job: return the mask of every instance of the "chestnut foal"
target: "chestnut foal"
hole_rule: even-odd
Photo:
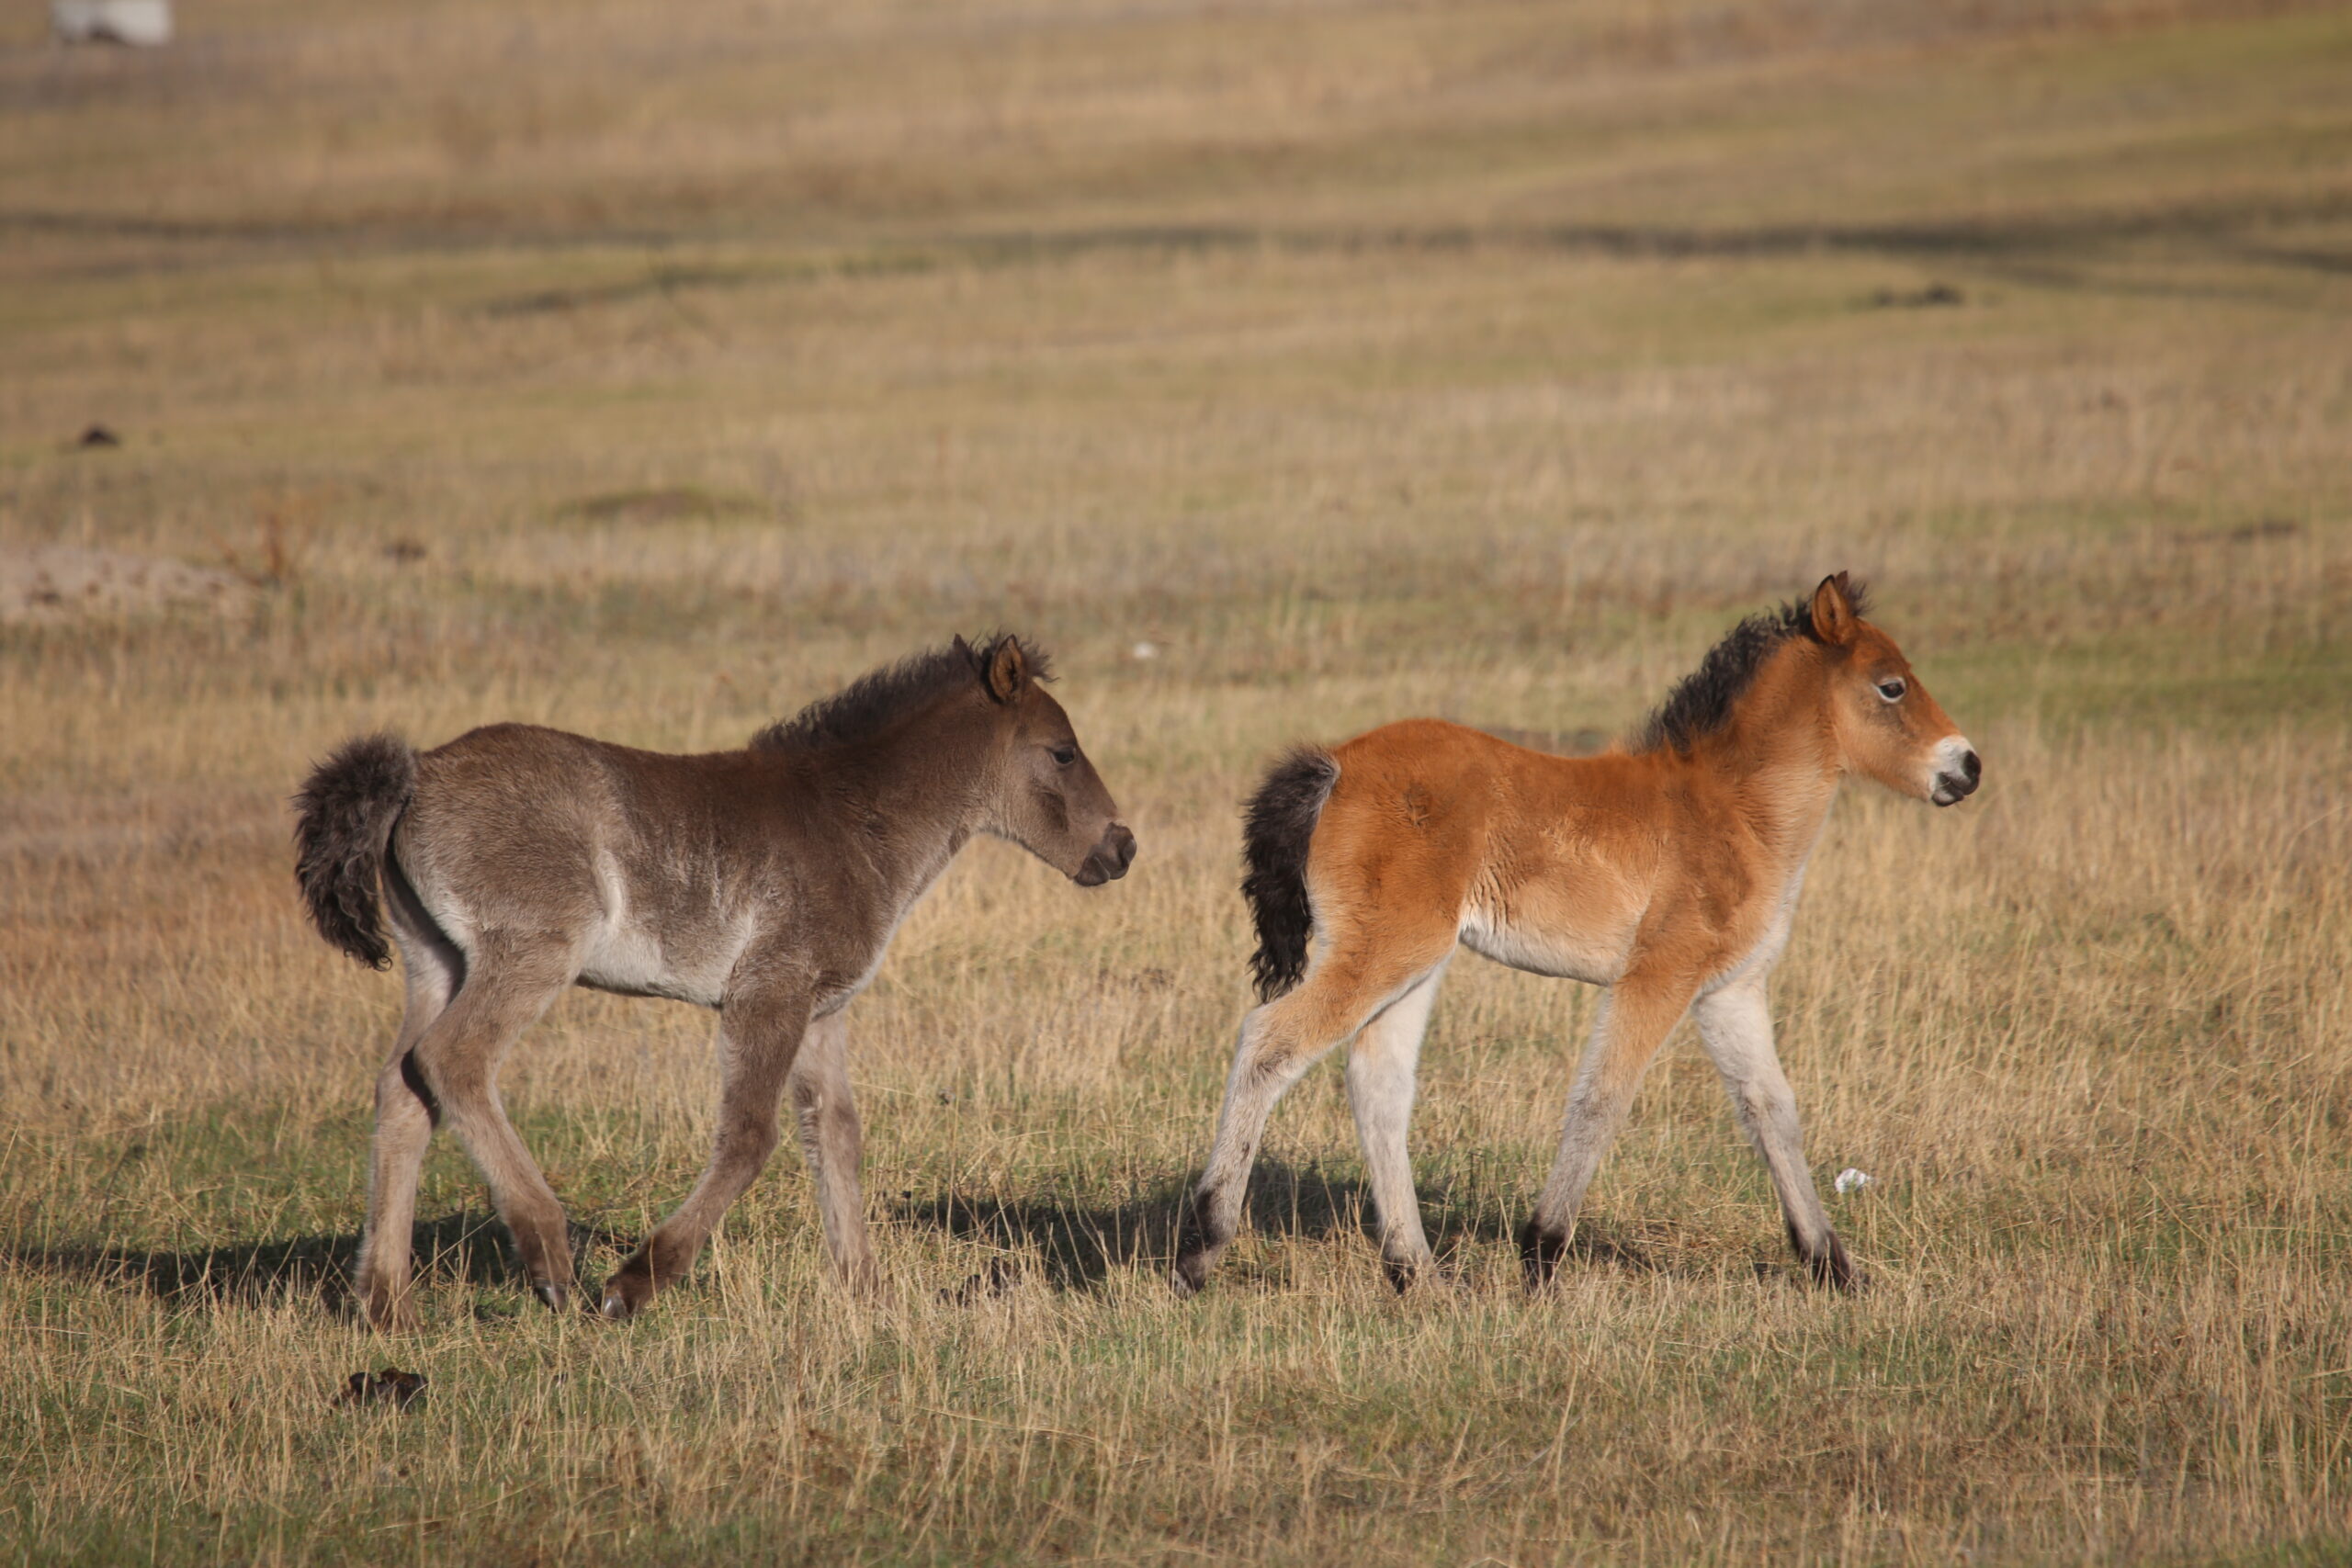
[[[573,1266],[563,1210],[504,1115],[494,1082],[504,1052],[569,985],[694,1002],[718,1010],[722,1086],[713,1155],[691,1194],[618,1269],[597,1299],[605,1316],[628,1318],[684,1273],[725,1209],[755,1179],[775,1145],[780,1097],[791,1095],[833,1266],[854,1285],[870,1284],[873,1268],[858,1182],[860,1132],[845,1067],[843,1008],[873,976],[903,916],[974,833],[1005,837],[1090,887],[1125,874],[1136,845],[1058,703],[1043,689],[1044,658],[1008,635],[974,649],[962,641],[876,671],[754,738],[746,750],[697,756],[655,754],[528,725],[492,725],[422,754],[387,734],[353,739],[311,773],[299,799],[299,877],[313,919],[329,942],[376,968],[389,964],[385,916],[406,972],[407,1010],[378,1089],[368,1211],[357,1288],[368,1321],[384,1328],[411,1323],[411,1235],[418,1176],[434,1127],[446,1116],[485,1177],[535,1292],[550,1309],[567,1304]]]
[[[1366,1162],[1386,1269],[1400,1290],[1430,1261],[1406,1152],[1419,1044],[1434,998],[1457,943],[1510,966],[1610,987],[1572,1089],[1558,1153],[1521,1241],[1531,1284],[1546,1280],[1570,1236],[1582,1197],[1654,1054],[1688,1010],[1777,1191],[1794,1250],[1816,1280],[1847,1289],[1860,1282],[1818,1199],[1804,1160],[1795,1103],[1774,1051],[1766,981],[1786,943],[1806,863],[1844,774],[1859,772],[1900,793],[1950,807],[1977,788],[1981,761],[1884,633],[1864,620],[1861,591],[1843,572],[1822,581],[1808,602],[1745,620],[1674,690],[1632,750],[1572,759],[1537,753],[1452,724],[1416,719],[1380,728],[1334,749],[1302,748],[1273,769],[1248,808],[1245,886],[1261,940],[1253,963],[1262,1003],[1244,1019],[1211,1155],[1187,1215],[1173,1280],[1182,1293],[1199,1290],[1238,1227],[1247,1179],[1272,1105],[1325,1053],[1352,1041],[1346,1081]]]

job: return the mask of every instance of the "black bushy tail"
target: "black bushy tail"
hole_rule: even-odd
[[[1248,869],[1241,889],[1250,907],[1260,942],[1250,963],[1261,1001],[1270,1001],[1296,986],[1305,972],[1313,921],[1305,876],[1310,842],[1322,809],[1340,774],[1339,763],[1321,748],[1299,747],[1276,764],[1248,804],[1244,820],[1244,856]]]
[[[294,803],[299,815],[297,875],[313,922],[328,942],[374,969],[389,966],[390,954],[382,922],[379,878],[393,826],[414,795],[416,755],[404,740],[381,732],[349,740],[311,773]]]

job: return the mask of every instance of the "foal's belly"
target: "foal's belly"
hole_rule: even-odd
[[[718,909],[683,906],[680,901],[639,897],[609,857],[601,864],[603,915],[588,936],[576,984],[625,995],[669,998],[712,1007],[719,1006],[736,964],[752,935],[747,921],[729,921]]]
[[[1643,917],[1644,889],[1607,868],[1585,864],[1521,876],[1510,884],[1474,889],[1459,924],[1460,940],[1482,956],[1530,972],[1600,985],[1614,985],[1624,974]]]
[[[575,980],[581,986],[628,996],[661,998],[716,1008],[721,1002],[737,954],[715,943],[682,952],[675,947],[666,950],[650,934],[633,928],[599,931]]]
[[[1514,921],[1475,908],[1465,914],[1458,933],[1463,943],[1482,956],[1523,971],[1602,985],[1612,984],[1623,976],[1630,935],[1606,928],[1584,928],[1523,919]]]

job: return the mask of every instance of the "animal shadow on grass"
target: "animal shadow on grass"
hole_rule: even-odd
[[[289,1298],[311,1297],[336,1311],[351,1309],[352,1271],[360,1240],[357,1232],[342,1232],[182,1251],[146,1250],[119,1247],[36,1247],[18,1244],[0,1248],[0,1262],[56,1275],[139,1290],[173,1303],[257,1305]],[[421,1287],[461,1282],[485,1286],[520,1285],[507,1234],[492,1214],[461,1211],[414,1226],[415,1283]],[[574,1224],[574,1251],[618,1244],[616,1236]]]
[[[1035,1251],[1046,1281],[1061,1291],[1098,1291],[1114,1269],[1138,1269],[1163,1275],[1172,1262],[1180,1219],[1192,1185],[1188,1180],[1157,1187],[1149,1194],[1110,1206],[1033,1197],[1010,1198],[956,1192],[928,1200],[905,1199],[893,1205],[894,1219],[1013,1251]],[[1252,1177],[1247,1205],[1247,1229],[1276,1241],[1328,1241],[1349,1235],[1364,1238],[1368,1266],[1376,1267],[1377,1235],[1369,1190],[1359,1178],[1336,1174],[1317,1162],[1298,1166],[1261,1157]],[[1443,1274],[1454,1273],[1462,1247],[1515,1241],[1517,1220],[1487,1203],[1473,1207],[1453,1201],[1442,1188],[1422,1194],[1422,1213]],[[1566,1255],[1570,1260],[1642,1275],[1672,1271],[1652,1249],[1655,1232],[1588,1217],[1580,1221]],[[964,1303],[1010,1287],[1020,1272],[999,1263],[950,1295]]]
[[[1099,1290],[1114,1268],[1143,1267],[1172,1258],[1178,1205],[1184,1188],[1172,1185],[1113,1206],[1033,1197],[1008,1198],[955,1191],[921,1201],[909,1194],[890,1206],[894,1220],[1010,1250],[1035,1250],[1046,1279],[1057,1290]],[[1019,1280],[1021,1271],[1001,1258],[952,1293],[959,1303],[1002,1292]]]
[[[137,1291],[175,1304],[252,1305],[307,1296],[337,1312],[353,1312],[352,1278],[360,1235],[345,1232],[177,1251],[114,1247],[0,1246],[0,1264]],[[1099,1291],[1115,1268],[1164,1273],[1172,1261],[1180,1217],[1192,1184],[1186,1179],[1114,1205],[959,1193],[893,1204],[894,1218],[1007,1250],[1035,1252],[1046,1280],[1057,1291]],[[1261,1159],[1248,1199],[1248,1228],[1278,1241],[1329,1241],[1351,1234],[1377,1247],[1369,1190],[1354,1177],[1337,1176],[1317,1162],[1300,1166]],[[414,1226],[415,1285],[520,1286],[510,1239],[493,1214],[461,1210]],[[1673,1272],[1645,1243],[1658,1239],[1653,1227],[1625,1227],[1589,1216],[1580,1221],[1566,1258],[1638,1274]],[[1449,1202],[1442,1191],[1423,1196],[1422,1212],[1443,1272],[1460,1246],[1510,1240],[1514,1224],[1487,1205],[1472,1212]],[[1020,1265],[1002,1258],[948,1295],[962,1304],[1006,1292],[1023,1278]],[[628,1237],[574,1220],[571,1230],[577,1262],[597,1247],[626,1253]]]

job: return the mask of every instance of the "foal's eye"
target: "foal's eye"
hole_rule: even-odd
[[[1877,683],[1876,691],[1888,703],[1901,702],[1907,690],[1907,683],[1902,678],[1894,678]]]
[[[1057,766],[1068,767],[1074,763],[1078,754],[1077,748],[1073,745],[1063,744],[1050,748],[1050,754]]]

